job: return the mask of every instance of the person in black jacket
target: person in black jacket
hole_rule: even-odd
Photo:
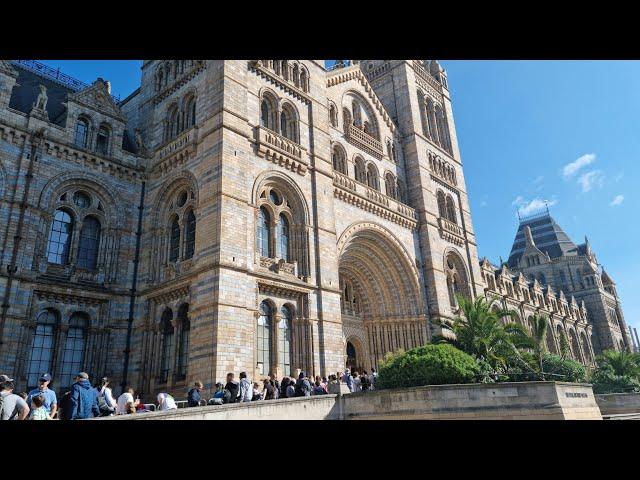
[[[188,407],[195,407],[199,406],[201,398],[201,394],[200,393],[203,388],[202,382],[196,381],[193,388],[189,390],[188,395]]]
[[[227,382],[225,386],[225,390],[224,403],[237,403],[239,400],[239,383],[234,380],[234,373],[227,373]]]

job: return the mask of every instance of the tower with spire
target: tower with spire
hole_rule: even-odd
[[[547,208],[545,210],[526,217],[521,217],[508,260],[508,266],[514,271],[521,272],[527,277],[541,279],[556,291],[560,291],[569,299],[574,298],[579,303],[584,302],[587,312],[587,321],[594,327],[592,340],[595,353],[598,354],[607,349],[631,349],[632,344],[623,315],[620,301],[615,288],[615,284],[607,272],[599,264],[586,235],[583,244],[575,244],[554,219]]]

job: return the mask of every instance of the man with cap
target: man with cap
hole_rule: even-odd
[[[29,392],[26,401],[30,408],[32,408],[32,397],[39,395],[43,396],[44,401],[43,405],[48,414],[51,419],[55,418],[55,415],[58,408],[56,395],[54,391],[48,388],[48,386],[52,378],[50,374],[46,373],[39,378],[39,386]]]
[[[6,375],[0,375],[0,395],[2,399],[2,408],[0,414],[0,420],[23,420],[27,418],[30,410],[28,405],[20,396],[13,393],[14,386],[13,379]]]
[[[71,410],[69,418],[73,420],[91,418],[99,416],[100,412],[97,397],[97,392],[91,385],[89,381],[89,375],[85,372],[79,372],[74,379],[75,383],[71,386],[70,403]]]

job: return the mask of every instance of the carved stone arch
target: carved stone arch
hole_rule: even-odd
[[[172,175],[167,179],[151,201],[154,225],[160,225],[162,220],[162,214],[169,206],[171,198],[186,186],[192,191],[195,197],[193,200],[194,209],[197,217],[199,201],[199,189],[198,182],[194,174],[187,170],[183,170]]]
[[[285,196],[296,217],[296,223],[302,223],[307,227],[310,223],[310,214],[305,196],[298,184],[291,177],[286,174],[276,170],[267,170],[259,175],[254,182],[252,191],[251,204],[255,206],[259,204],[260,195],[265,187],[269,185],[273,185],[279,187],[280,192]]]
[[[469,268],[464,260],[462,255],[454,247],[447,247],[444,252],[443,259],[443,265],[448,287],[451,305],[457,304],[455,298],[454,294],[458,293],[471,299],[472,298],[471,279]]]
[[[378,114],[375,107],[371,103],[363,94],[353,89],[348,89],[343,94],[341,100],[341,104],[343,108],[351,109],[353,99],[357,101],[365,112],[367,117],[370,121],[371,128],[373,132],[372,136],[378,140],[380,140],[381,136],[380,122],[378,118]],[[350,118],[354,118],[352,113]]]
[[[342,232],[337,243],[337,248],[338,258],[342,255],[344,249],[348,241],[359,232],[370,229],[378,232],[386,237],[401,253],[402,262],[407,271],[411,272],[412,282],[412,286],[419,292],[419,273],[414,261],[406,248],[396,235],[385,227],[375,222],[354,222]]]
[[[92,209],[92,213],[97,215],[104,221],[103,226],[107,227],[122,228],[126,216],[120,215],[108,215],[109,211],[116,212],[122,212],[124,209],[120,202],[116,200],[117,196],[104,180],[90,172],[85,171],[81,172],[67,172],[58,175],[49,180],[43,189],[38,200],[38,207],[49,214],[51,214],[58,204],[60,196],[68,189],[72,187],[79,187],[87,190],[96,196],[103,206],[104,214],[97,209]],[[70,200],[69,208],[77,214],[75,207]],[[115,224],[111,221],[107,221],[107,219],[115,219]]]
[[[343,174],[347,176],[349,171],[347,163],[347,155],[346,151],[344,147],[341,143],[337,142],[332,142],[331,147],[332,165],[334,169]],[[335,154],[339,156],[339,158],[334,158]]]

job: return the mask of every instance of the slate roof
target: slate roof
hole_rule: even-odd
[[[509,267],[516,267],[525,249],[525,240],[524,227],[529,226],[531,230],[534,243],[538,249],[548,254],[552,259],[564,256],[574,256],[578,255],[578,248],[552,217],[547,213],[532,218],[521,220],[514,240],[508,262]]]

